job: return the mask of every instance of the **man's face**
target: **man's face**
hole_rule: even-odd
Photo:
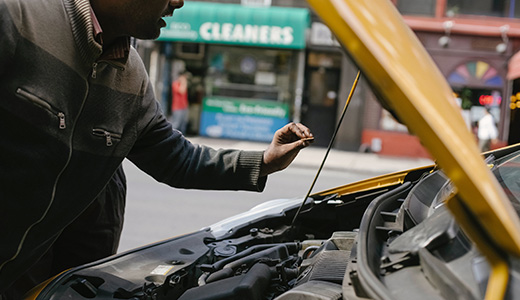
[[[182,7],[184,3],[184,0],[126,0],[119,11],[117,13],[120,24],[113,24],[114,26],[118,26],[123,34],[132,36],[141,39],[154,39],[159,36],[161,28],[166,26],[166,23],[163,18],[172,15],[174,10]]]

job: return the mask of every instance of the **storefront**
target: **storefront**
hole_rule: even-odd
[[[513,144],[520,143],[520,50],[511,57],[508,63],[508,71],[507,78],[509,81],[511,88],[511,95],[508,102],[510,111],[510,118],[509,129],[508,144]]]
[[[447,40],[445,34],[425,31],[416,31],[417,36],[423,44],[454,91],[462,116],[466,122],[467,129],[474,133],[475,141],[478,142],[478,122],[489,110],[495,122],[499,135],[492,147],[504,146],[507,142],[509,133],[510,103],[511,86],[507,78],[507,63],[513,50],[512,40],[505,44],[503,38],[460,34],[452,34]],[[382,154],[410,156],[429,156],[418,139],[408,132],[407,128],[398,123],[389,113],[383,110],[378,111],[372,107],[365,111],[365,120],[377,120],[365,127],[363,135],[363,141],[371,150]]]
[[[327,146],[331,139],[336,126],[338,106],[341,105],[340,96],[341,82],[342,60],[344,55],[338,43],[327,26],[320,22],[313,22],[311,26],[311,30],[305,66],[305,79],[303,103],[301,115],[303,123],[311,128],[315,137],[314,145],[319,146]]]
[[[455,93],[463,117],[469,130],[474,133],[476,142],[478,142],[478,122],[489,111],[493,117],[498,133],[498,137],[492,147],[504,146],[508,141],[510,115],[509,98],[511,86],[507,76],[508,67],[507,63],[513,52],[515,42],[513,38],[461,35],[451,34],[449,45],[442,44],[443,36],[431,34],[418,35],[424,38],[434,59]],[[500,26],[497,31],[502,30]]]
[[[231,4],[187,1],[182,9],[176,11],[173,17],[167,19],[167,27],[163,28],[158,44],[150,55],[157,63],[149,68],[158,74],[151,79],[156,79],[156,89],[163,102],[164,109],[168,112],[168,87],[177,74],[185,70],[193,74],[190,89],[193,95],[190,100],[193,108],[191,128],[197,130],[196,134],[220,138],[245,139],[260,141],[269,141],[275,131],[290,120],[299,119],[304,76],[306,33],[309,26],[310,13],[307,9],[278,7],[253,7]]]
[[[476,133],[478,130],[478,122],[485,114],[486,109],[489,109],[498,125],[504,118],[503,114],[508,107],[506,107],[507,103],[503,103],[503,97],[506,86],[506,82],[502,77],[496,68],[483,60],[474,60],[470,59],[459,64],[454,69],[447,77],[447,79],[457,96],[458,103],[462,110],[463,116],[469,129]]]

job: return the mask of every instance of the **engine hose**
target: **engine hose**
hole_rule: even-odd
[[[306,248],[303,253],[302,256],[303,259],[307,259],[313,252],[320,248],[320,246],[310,246]]]
[[[244,266],[250,267],[260,259],[265,258],[278,259],[283,260],[288,258],[292,254],[297,252],[301,247],[300,243],[294,242],[292,243],[287,243],[263,245],[254,246],[232,257],[227,258],[215,263],[212,265],[204,267],[206,271],[198,278],[198,285],[201,286],[216,281],[233,276],[237,268]],[[214,270],[213,272],[207,270]]]
[[[256,245],[249,248],[235,255],[221,260],[210,265],[200,265],[202,270],[208,272],[214,272],[219,270],[223,268],[227,264],[231,262],[242,258],[250,255],[257,252],[277,246],[281,244],[277,243],[278,244],[272,244]],[[291,253],[300,249],[300,243],[294,242],[289,243],[281,243],[282,245],[286,245],[288,249]]]

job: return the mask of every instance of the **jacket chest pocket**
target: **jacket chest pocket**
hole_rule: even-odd
[[[64,112],[55,107],[47,101],[33,94],[26,90],[21,88],[17,88],[16,92],[16,96],[20,99],[24,100],[28,103],[32,104],[33,108],[39,108],[47,113],[46,114],[51,116],[51,118],[55,120],[55,123],[58,129],[62,129],[62,130],[67,128],[66,121],[66,116]],[[36,121],[41,118],[32,119]]]
[[[92,130],[92,134],[96,137],[104,140],[106,147],[110,147],[117,143],[121,141],[122,135],[123,134],[113,132],[102,128],[95,128]]]

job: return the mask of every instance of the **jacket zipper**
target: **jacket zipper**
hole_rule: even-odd
[[[119,140],[121,139],[121,135],[116,133],[113,133],[103,129],[95,128],[94,128],[92,133],[96,136],[104,137],[106,141],[106,146],[110,147],[111,146],[113,145],[114,140]]]
[[[80,110],[76,118],[72,124],[71,134],[70,134],[68,143],[69,145],[69,150],[67,160],[58,174],[55,179],[53,184],[52,193],[47,207],[40,218],[30,225],[26,230],[21,239],[19,243],[16,251],[11,258],[6,259],[3,263],[0,263],[0,271],[8,263],[15,260],[18,256],[25,242],[27,236],[34,226],[44,220],[48,213],[55,199],[57,186],[60,179],[62,175],[68,166],[71,160],[73,151],[72,148],[73,135],[75,127],[75,124],[82,112],[88,95],[89,87],[88,82],[86,85],[86,92],[83,98],[81,105]],[[31,100],[44,106],[45,107],[50,107],[51,112],[52,110],[50,104],[31,94],[25,91],[20,88],[16,91],[21,95],[25,95],[27,99]],[[63,116],[59,119],[64,121],[65,116],[62,112]]]
[[[57,115],[59,119],[59,127],[60,129],[64,129],[66,128],[65,119],[65,114],[63,112],[59,112]]]
[[[52,114],[58,117],[59,121],[59,129],[66,129],[65,114],[61,111],[59,111],[51,106],[49,103],[42,99],[26,91],[19,87],[16,91],[17,94],[21,96],[25,99],[47,110],[48,111]]]
[[[95,62],[92,64],[92,68],[91,77],[94,79],[98,78],[97,77],[97,68],[99,64],[100,63],[102,62],[107,64],[113,67],[122,71],[125,69],[124,65],[110,61],[103,60],[99,60],[101,61]]]
[[[92,72],[91,77],[95,79],[97,76],[97,67],[98,63],[96,62],[94,62],[92,66]]]
[[[87,89],[78,114],[75,121],[72,123],[73,127],[69,139],[69,153],[65,164],[55,179],[51,197],[49,204],[40,218],[28,227],[19,243],[16,251],[11,258],[9,258],[3,262],[0,262],[0,271],[8,263],[15,260],[18,256],[22,248],[28,234],[34,226],[42,221],[47,215],[55,199],[57,185],[63,173],[69,165],[72,155],[72,143],[75,123],[83,110],[89,91],[89,84],[87,81],[86,85]],[[60,121],[60,129],[66,129],[65,120],[65,113],[55,111],[50,104],[20,88],[17,88],[17,93],[25,99],[26,99],[45,108],[56,115],[57,115]],[[103,134],[107,139],[107,146],[112,145],[112,136],[121,138],[121,135],[111,133],[103,130]],[[92,78],[96,78],[97,74],[96,73],[97,63],[93,63],[93,68],[91,76]],[[105,132],[109,135],[107,136],[104,132]],[[97,132],[96,128],[94,131]]]

